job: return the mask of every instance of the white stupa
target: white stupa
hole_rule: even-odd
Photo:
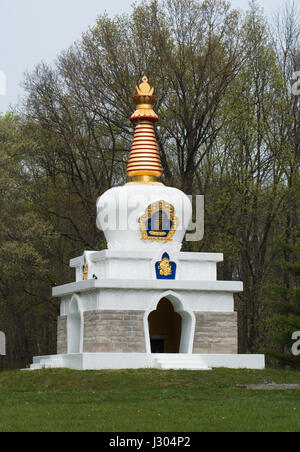
[[[223,260],[223,254],[181,252],[183,238],[192,216],[192,208],[189,198],[178,189],[165,186],[157,180],[163,173],[153,124],[159,120],[153,109],[156,98],[145,76],[133,99],[137,108],[130,119],[136,126],[127,172],[132,181],[124,186],[110,189],[99,198],[97,205],[97,226],[104,231],[107,242],[107,249],[100,251],[87,251],[81,256],[70,261],[70,266],[75,269],[76,282],[53,288],[53,296],[61,299],[60,316],[58,320],[58,355],[35,357],[31,369],[45,367],[64,367],[76,369],[140,368],[147,367],[187,369],[208,369],[214,367],[249,368],[264,369],[264,355],[239,355],[237,339],[237,315],[234,309],[234,293],[244,290],[241,282],[217,281],[217,263]]]

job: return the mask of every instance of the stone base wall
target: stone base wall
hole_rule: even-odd
[[[216,354],[234,354],[238,353],[237,317],[237,312],[230,313],[216,312],[195,312],[196,322],[194,341],[193,349],[193,353]]]
[[[67,349],[67,316],[60,316],[62,317],[58,317],[57,334],[57,354],[67,354],[68,350]]]
[[[121,353],[146,353],[143,318],[144,312],[142,311],[104,310],[100,311],[96,311],[88,311],[84,313],[84,325],[83,348],[83,352],[90,353],[112,353],[116,352]]]
[[[83,340],[83,353],[145,353],[146,351],[143,316],[144,318],[144,311],[102,310],[84,311]],[[223,312],[195,312],[196,321],[195,332],[193,347],[193,353],[204,354],[238,354],[237,323],[237,313]],[[67,354],[67,316],[60,316],[58,320],[57,349],[57,354]]]

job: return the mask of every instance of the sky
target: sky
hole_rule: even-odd
[[[132,11],[131,6],[134,0],[0,0],[0,112],[5,112],[19,101],[23,95],[21,84],[26,71],[32,71],[37,64],[42,61],[52,64],[61,51],[68,48],[72,43],[80,38],[82,33],[95,23],[97,16],[106,11],[111,16]],[[282,4],[282,0],[257,0],[268,16]],[[248,0],[231,0],[232,7],[247,9]]]

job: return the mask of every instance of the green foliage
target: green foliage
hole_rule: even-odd
[[[8,349],[8,356],[1,359],[1,366],[19,366],[31,361],[33,350],[39,354],[42,350],[55,351],[55,325],[50,326],[57,315],[57,307],[50,297],[50,289],[54,270],[51,256],[54,244],[59,236],[50,223],[42,217],[27,195],[27,190],[32,176],[29,172],[24,159],[24,153],[28,145],[26,137],[22,134],[23,121],[20,117],[10,114],[0,120],[0,280],[0,330],[6,333]]]
[[[272,333],[275,343],[279,344],[279,348],[272,350],[268,350],[269,355],[277,359],[282,366],[289,366],[293,368],[300,369],[300,356],[294,356],[292,353],[292,348],[294,341],[292,338],[293,333],[300,330],[300,239],[290,254],[294,257],[294,263],[283,262],[282,266],[282,270],[290,282],[289,287],[285,285],[280,285],[273,287],[273,300],[269,300],[267,303],[270,308],[273,315],[271,321],[276,327],[276,331]]]

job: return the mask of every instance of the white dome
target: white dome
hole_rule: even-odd
[[[161,249],[173,251],[180,251],[185,233],[192,217],[192,207],[189,198],[178,189],[161,185],[143,184],[129,184],[124,186],[113,188],[104,193],[97,201],[97,227],[104,231],[108,249],[121,250],[156,250]]]

